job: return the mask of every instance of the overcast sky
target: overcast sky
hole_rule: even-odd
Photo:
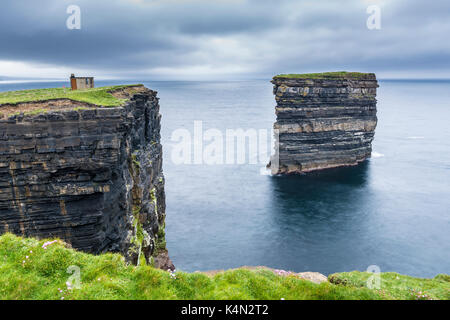
[[[2,0],[0,15],[0,76],[55,78],[65,78],[71,73],[107,78],[152,79],[227,79],[268,78],[276,74],[348,70],[353,71],[375,72],[381,78],[450,78],[450,0],[444,0],[200,0]],[[68,5],[78,5],[81,10],[81,30],[69,30],[66,26]],[[369,5],[378,5],[381,9],[381,30],[369,30],[366,24],[369,14],[365,11]]]

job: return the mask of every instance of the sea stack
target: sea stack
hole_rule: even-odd
[[[371,73],[343,72],[330,72],[328,73],[279,75],[274,77],[272,81],[277,104],[276,109],[277,120],[274,127],[278,142],[277,154],[271,159],[272,174],[302,173],[331,168],[356,165],[370,157],[372,149],[371,145],[377,124],[376,93],[378,85],[375,74]]]

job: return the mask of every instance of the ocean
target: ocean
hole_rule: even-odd
[[[178,270],[187,271],[225,269],[247,265],[256,266],[261,265],[298,272],[314,271],[326,274],[356,270],[363,271],[375,265],[383,272],[391,271],[419,277],[432,277],[439,273],[450,273],[450,81],[414,80],[381,80],[378,92],[378,124],[373,145],[372,158],[356,167],[334,169],[306,175],[277,177],[263,172],[264,163],[249,161],[258,154],[249,154],[244,164],[179,163],[174,161],[177,142],[172,138],[180,129],[191,133],[194,141],[194,125],[201,122],[203,132],[212,129],[225,134],[227,129],[262,130],[270,131],[275,121],[273,87],[268,80],[213,82],[151,81],[97,81],[96,86],[127,83],[141,83],[159,92],[162,117],[162,141],[164,153],[164,172],[166,179],[166,237],[169,253]],[[0,82],[0,91],[68,86],[65,82]]]

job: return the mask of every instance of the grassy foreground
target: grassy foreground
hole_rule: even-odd
[[[449,299],[450,282],[448,276],[442,276],[431,280],[414,278],[392,274],[383,274],[382,290],[371,290],[364,287],[364,280],[370,275],[358,272],[333,275],[329,277],[337,284],[328,283],[316,284],[300,279],[295,276],[279,276],[268,270],[251,271],[242,269],[223,272],[212,276],[199,273],[191,273],[177,272],[173,274],[146,266],[127,266],[119,254],[105,254],[96,256],[69,249],[66,244],[58,240],[54,242],[17,237],[11,234],[6,234],[0,237],[0,299],[55,299],[60,300],[83,299],[274,299],[359,299],[363,300],[374,299],[417,299],[410,289],[423,290],[433,299]],[[76,274],[76,269],[80,270],[80,289],[75,289],[76,282],[72,276]]]
[[[128,87],[137,86],[135,85],[121,85],[117,86],[109,86],[83,90],[77,90],[73,91],[69,88],[57,88],[41,89],[25,90],[5,92],[0,92],[0,105],[5,104],[15,104],[19,103],[43,101],[58,99],[70,99],[76,101],[88,103],[101,106],[113,107],[122,105],[126,99],[119,99],[113,96],[110,92],[114,90],[117,90]]]

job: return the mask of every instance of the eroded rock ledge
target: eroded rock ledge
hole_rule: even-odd
[[[0,120],[0,233],[10,232],[20,235],[40,238],[59,237],[77,249],[93,253],[110,251],[122,253],[128,261],[134,264],[148,263],[164,269],[174,268],[167,254],[164,231],[165,209],[164,177],[162,170],[162,148],[160,142],[160,117],[157,93],[139,85],[130,95],[129,89],[113,93],[129,99],[122,107],[101,107],[64,100],[60,103],[52,101],[48,110],[41,113],[19,113]],[[40,109],[44,102],[38,102]],[[31,103],[27,107],[36,108]]]
[[[277,120],[273,128],[279,132],[279,153],[274,156],[278,158],[278,167],[272,159],[271,167],[274,174],[295,173],[301,173],[330,168],[355,165],[371,156],[371,145],[377,123],[376,110],[376,89],[378,85],[375,74],[368,74],[340,72],[320,74],[276,76],[272,81],[277,104],[276,109]]]

